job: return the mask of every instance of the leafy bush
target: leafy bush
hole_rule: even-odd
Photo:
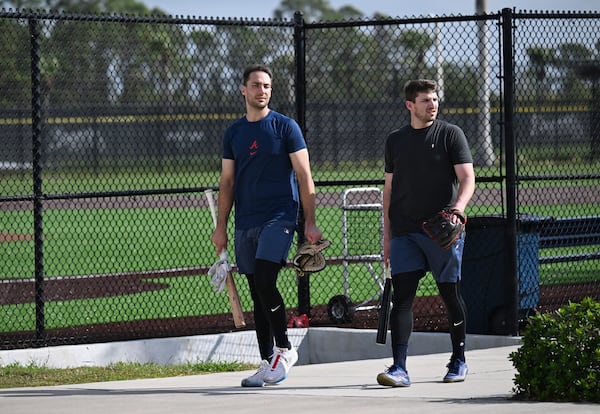
[[[541,401],[600,402],[600,304],[589,297],[578,303],[571,303],[552,313],[530,316],[522,341],[522,346],[508,356],[517,371],[514,381],[515,385],[513,390],[518,398]]]

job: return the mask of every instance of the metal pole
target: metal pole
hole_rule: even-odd
[[[299,125],[306,137],[306,74],[305,65],[306,61],[305,56],[305,31],[303,15],[301,12],[295,12],[294,17],[295,62],[296,69],[295,80],[295,89],[296,117]],[[303,277],[298,277],[298,307],[297,311],[298,315],[306,314],[310,318],[310,273],[305,273]],[[304,214],[300,205],[298,224],[298,246],[304,242]]]
[[[442,50],[440,25],[439,22],[436,22],[434,28],[434,43],[435,47],[436,67],[436,75],[437,91],[438,97],[441,102],[444,102],[444,92],[445,88],[444,81],[444,74]]]
[[[509,311],[506,317],[506,331],[514,335],[518,333],[518,282],[517,230],[516,193],[516,149],[514,131],[514,122],[513,117],[515,110],[514,79],[514,60],[512,31],[513,27],[512,12],[511,8],[503,8],[502,13],[502,23],[503,45],[504,99],[503,105],[506,164],[506,189],[507,211],[506,246],[506,267],[507,287],[510,294]]]
[[[36,328],[36,339],[41,340],[45,337],[45,312],[43,244],[43,213],[42,172],[42,142],[41,137],[42,133],[41,84],[40,61],[40,34],[39,21],[29,18],[31,70],[32,92],[32,111],[31,115],[32,121],[33,191],[34,239],[34,256],[35,290]]]
[[[489,59],[489,54],[487,45],[488,39],[488,24],[487,20],[477,20],[478,32],[478,60],[479,64],[478,89],[478,99],[477,130],[475,152],[475,161],[476,165],[492,166],[495,161],[495,154],[493,148],[491,129],[490,90]],[[484,15],[487,11],[487,0],[476,0],[476,15]]]

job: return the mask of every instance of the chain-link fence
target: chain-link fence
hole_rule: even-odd
[[[0,12],[0,243],[0,348],[12,348],[223,332],[233,329],[227,296],[214,292],[206,269],[217,259],[210,238],[213,224],[203,191],[218,188],[222,132],[244,109],[239,87],[244,66],[261,61],[274,68],[272,108],[297,119],[305,132],[318,193],[317,221],[332,244],[326,251],[328,266],[322,272],[299,278],[290,266],[282,271],[279,283],[293,325],[295,315],[309,314],[311,326],[375,327],[383,274],[381,259],[381,191],[383,183],[383,146],[387,133],[409,122],[401,91],[408,78],[434,78],[440,86],[441,118],[464,128],[476,161],[477,189],[467,212],[469,217],[462,286],[469,310],[469,332],[515,334],[518,320],[531,312],[552,310],[566,302],[600,294],[599,135],[600,13],[517,13],[508,9],[488,15],[334,22],[305,23],[298,14],[293,21],[210,20],[73,15],[32,12]],[[445,309],[430,274],[422,280],[414,309],[416,331],[446,331]],[[235,275],[249,330],[253,328],[252,305],[244,276]]]

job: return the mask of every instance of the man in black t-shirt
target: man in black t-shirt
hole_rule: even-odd
[[[475,178],[471,153],[464,133],[458,126],[436,119],[439,106],[435,81],[421,79],[409,81],[405,86],[405,104],[410,113],[410,124],[390,133],[385,143],[385,181],[383,199],[384,225],[384,261],[391,269],[393,292],[393,303],[390,319],[393,365],[377,376],[378,384],[389,386],[410,386],[410,380],[406,366],[406,359],[409,339],[413,328],[412,306],[420,280],[429,270],[433,275],[447,310],[452,348],[452,355],[443,382],[463,382],[468,372],[465,356],[466,320],[466,307],[460,293],[461,266],[464,241],[464,234],[446,251],[422,231],[423,220],[444,209],[464,211],[475,190]]]

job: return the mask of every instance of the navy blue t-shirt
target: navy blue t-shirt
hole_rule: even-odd
[[[266,117],[256,122],[249,122],[246,117],[238,119],[225,132],[223,142],[223,158],[235,160],[235,224],[237,229],[247,229],[261,226],[274,219],[295,223],[297,219],[299,203],[298,189],[289,154],[305,148],[306,144],[300,128],[296,121],[277,112],[271,110]]]

